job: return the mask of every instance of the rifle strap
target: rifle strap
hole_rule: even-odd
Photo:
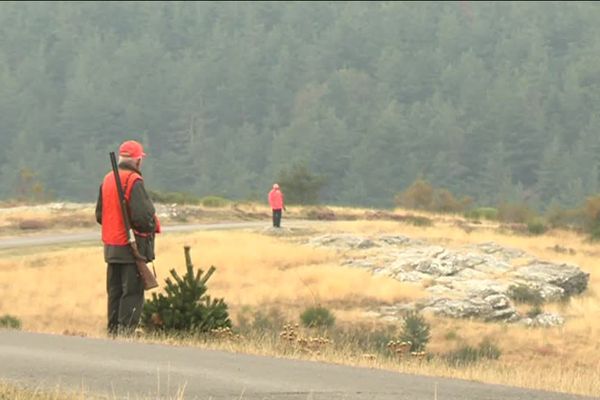
[[[123,192],[127,197],[127,191],[130,179],[133,175],[134,173],[132,170],[128,175],[125,181],[123,189]],[[129,201],[131,199],[127,199],[127,198],[125,199]]]
[[[125,195],[126,199],[126,203],[127,211],[129,218],[130,222],[132,221],[131,214],[130,203],[130,198],[127,198],[127,191],[130,180],[134,173],[132,170],[127,176],[123,185],[123,191]],[[137,236],[146,237],[150,235],[148,234],[139,232],[132,228],[133,230],[135,235]]]
[[[131,171],[127,176],[124,183],[123,184],[123,192],[125,196],[126,210],[131,224],[131,217],[130,202],[130,198],[128,198],[128,189],[130,178],[135,174]]]

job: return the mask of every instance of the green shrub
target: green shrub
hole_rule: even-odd
[[[285,316],[278,307],[271,307],[269,308],[261,306],[258,310],[254,310],[249,306],[243,306],[236,316],[237,324],[235,329],[243,334],[255,333],[262,336],[267,335],[276,336],[280,333],[286,322]]]
[[[480,360],[480,356],[478,351],[475,347],[468,345],[464,345],[449,353],[445,355],[446,360],[450,365],[457,366],[462,366],[474,363]]]
[[[446,189],[436,189],[433,210],[436,211],[448,213],[453,213],[462,212],[466,209],[470,208],[473,202],[473,199],[467,196],[462,199],[457,199],[451,192]]]
[[[326,207],[310,207],[306,212],[306,218],[310,220],[336,220],[336,214],[330,209]]]
[[[320,306],[313,306],[315,307],[310,307],[304,310],[300,317],[303,326],[310,328],[329,328],[333,326],[335,322],[335,318],[333,314],[327,308]]]
[[[405,221],[415,226],[422,227],[429,227],[434,225],[433,220],[429,218],[420,216],[414,216],[410,215],[412,216],[406,216],[406,217]]]
[[[540,305],[535,305],[527,312],[527,316],[530,318],[534,318],[543,313],[543,311]]]
[[[224,207],[230,204],[230,200],[221,197],[215,196],[207,196],[200,199],[200,202],[203,206],[208,207],[217,208]]]
[[[480,207],[469,211],[465,213],[465,217],[467,218],[479,220],[481,219],[492,220],[498,220],[498,209],[489,207]]]
[[[313,174],[306,163],[302,162],[297,162],[288,168],[284,168],[279,172],[277,180],[285,197],[286,203],[290,205],[294,204],[299,205],[310,205],[318,203],[321,191],[328,181],[324,176]]]
[[[20,320],[17,318],[13,316],[9,315],[5,315],[1,317],[0,318],[0,328],[16,329],[20,329],[22,325]]]
[[[501,351],[499,347],[492,342],[489,338],[485,338],[479,345],[479,356],[485,359],[495,360],[499,359],[501,355]]]
[[[538,218],[533,219],[527,223],[527,229],[529,233],[535,235],[539,235],[543,234],[547,232],[548,228],[546,224],[542,219]]]
[[[538,306],[542,304],[544,300],[539,291],[522,284],[517,285],[511,285],[508,290],[507,294],[509,298],[518,303],[529,304],[534,306]]]
[[[259,332],[278,332],[282,329],[285,324],[285,317],[280,309],[273,307],[267,310],[259,310],[256,312],[254,314],[252,325],[252,329]]]
[[[48,221],[44,221],[35,219],[24,219],[26,220],[19,221],[18,224],[18,228],[22,230],[37,230],[48,229],[53,224]]]
[[[35,203],[47,202],[52,199],[53,196],[49,193],[40,179],[38,172],[28,168],[23,168],[19,170],[15,189],[18,201],[30,203],[36,204]]]
[[[396,329],[390,328],[385,329],[381,329],[373,330],[367,333],[368,343],[367,351],[374,351],[380,354],[388,354],[387,344],[393,339],[393,334]]]
[[[476,363],[483,359],[490,360],[497,360],[501,355],[501,350],[488,339],[484,339],[477,348],[469,345],[463,345],[451,352],[447,353],[444,357],[448,364],[458,367]]]
[[[459,336],[457,332],[453,329],[449,331],[444,335],[445,340],[451,341],[449,340],[455,340],[459,339]]]
[[[243,305],[239,310],[236,315],[236,321],[235,330],[242,332],[246,332],[250,331],[251,327],[251,320],[250,322],[252,312],[252,308],[247,305]]]
[[[529,205],[523,202],[521,203],[513,203],[503,202],[498,208],[498,219],[503,222],[524,223],[533,219],[536,217],[535,211],[531,209]]]
[[[375,328],[367,324],[356,323],[344,328],[336,328],[332,330],[331,337],[334,343],[338,343],[359,349],[365,353],[377,353],[383,356],[389,356],[389,351],[387,346],[389,342],[397,337],[397,327],[391,324]]]
[[[583,208],[569,209],[565,210],[556,204],[551,204],[545,212],[545,218],[549,225],[554,228],[558,228],[560,227],[567,228],[580,227],[584,225],[585,216]]]
[[[422,316],[417,311],[411,311],[406,314],[404,320],[400,336],[400,340],[406,342],[411,342],[410,352],[419,352],[424,350],[430,339],[430,326]]]
[[[195,205],[200,204],[200,198],[197,196],[192,194],[181,192],[164,192],[149,190],[148,193],[152,201],[157,203],[166,204],[188,204]]]
[[[470,207],[473,201],[471,197],[464,197],[461,199],[456,198],[449,190],[442,188],[434,188],[427,180],[419,179],[414,182],[404,191],[395,196],[395,204],[399,207],[449,213],[462,212]]]
[[[587,197],[585,204],[583,212],[585,219],[585,228],[589,235],[592,240],[600,240],[600,195],[588,198]]]
[[[434,199],[434,189],[430,183],[421,179],[419,179],[414,182],[403,192],[396,196],[395,201],[397,206],[405,207],[415,209],[429,210],[432,208]]]
[[[217,328],[231,328],[231,321],[229,317],[227,304],[221,299],[212,299],[207,293],[206,283],[216,268],[212,267],[205,273],[201,270],[195,270],[190,255],[190,247],[185,246],[186,272],[181,278],[174,268],[170,270],[173,280],[167,277],[164,293],[152,293],[152,299],[144,304],[141,318],[143,326],[150,331],[157,331],[173,333],[205,333]]]

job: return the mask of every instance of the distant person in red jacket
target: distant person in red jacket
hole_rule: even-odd
[[[273,227],[280,228],[282,213],[282,209],[285,210],[283,193],[280,190],[279,186],[276,182],[273,187],[268,196],[270,205],[272,209],[273,221]]]

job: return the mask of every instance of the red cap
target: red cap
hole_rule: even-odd
[[[119,155],[126,157],[132,158],[133,159],[137,159],[145,157],[146,155],[143,150],[143,146],[136,141],[131,140],[126,142],[122,143],[119,149]]]

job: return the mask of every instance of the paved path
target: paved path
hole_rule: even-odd
[[[45,233],[41,235],[16,237],[10,238],[0,238],[0,250],[6,249],[28,247],[42,246],[82,242],[89,242],[96,241],[100,244],[100,228],[93,231],[64,234],[51,234]],[[258,228],[262,227],[266,228],[270,226],[270,222],[236,222],[234,223],[194,224],[179,225],[167,226],[163,227],[163,232],[185,232],[205,230],[220,230],[235,229]],[[291,224],[297,224],[297,221]]]
[[[110,399],[147,397],[157,399],[175,398],[179,390],[183,388],[184,399],[248,399],[336,400],[340,399],[415,400],[551,400],[584,399],[582,397],[456,380],[409,375],[380,370],[240,354],[194,348],[75,337],[0,330],[0,379],[6,379],[41,387],[55,387],[58,383],[63,389],[72,388],[107,395]]]

